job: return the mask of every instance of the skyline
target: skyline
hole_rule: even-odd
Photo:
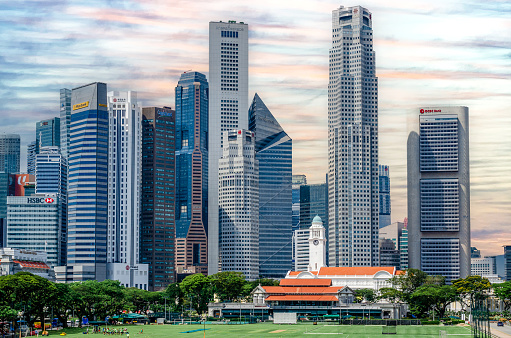
[[[72,88],[96,81],[106,82],[109,90],[136,90],[144,107],[155,105],[175,107],[173,91],[182,72],[191,69],[205,73],[208,78],[208,26],[210,21],[242,21],[249,24],[249,100],[257,91],[293,140],[293,174],[306,174],[309,183],[321,183],[327,170],[327,111],[328,51],[331,46],[331,12],[341,5],[348,6],[362,5],[372,12],[377,75],[379,84],[379,164],[390,165],[392,210],[392,222],[401,221],[406,215],[406,144],[411,116],[418,106],[465,105],[470,109],[471,204],[472,243],[486,255],[502,254],[502,246],[511,244],[509,226],[511,198],[508,193],[511,183],[507,170],[511,165],[511,136],[506,132],[511,122],[506,110],[510,107],[511,45],[507,37],[511,29],[511,2],[491,1],[481,5],[475,2],[403,1],[386,2],[383,8],[377,1],[357,2],[310,1],[296,3],[289,1],[278,2],[262,1],[254,5],[245,0],[233,6],[227,1],[189,3],[177,0],[172,3],[135,1],[90,1],[86,7],[75,1],[26,3],[14,2],[1,6],[0,60],[1,68],[0,93],[1,131],[21,134],[22,169],[26,162],[26,146],[35,139],[35,122],[59,115],[59,89]]]

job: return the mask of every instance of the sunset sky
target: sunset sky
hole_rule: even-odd
[[[208,74],[208,21],[242,21],[249,24],[249,89],[250,101],[256,91],[293,140],[294,174],[307,174],[309,183],[321,183],[327,170],[327,109],[328,51],[331,45],[331,11],[341,6],[362,5],[372,12],[376,61],[376,75],[379,79],[379,147],[380,163],[389,165],[391,174],[392,220],[397,221],[406,217],[406,143],[410,117],[423,105],[464,105],[469,107],[470,123],[471,200],[472,244],[482,250],[483,255],[503,254],[502,246],[511,244],[511,1],[403,0],[353,2],[281,0],[235,1],[214,0],[124,1],[102,1],[43,0],[1,2],[0,8],[0,131],[21,134],[22,169],[26,169],[26,145],[35,139],[35,121],[59,115],[59,90],[97,81],[108,83],[108,90],[136,90],[143,106],[156,105],[174,106],[174,88],[182,71],[195,70]]]

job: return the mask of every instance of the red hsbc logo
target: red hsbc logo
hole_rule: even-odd
[[[54,199],[50,198],[46,198],[45,201],[47,203],[53,203],[54,201]]]

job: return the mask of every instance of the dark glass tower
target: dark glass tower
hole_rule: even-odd
[[[142,206],[141,211],[142,217],[140,253],[141,264],[149,264],[149,291],[155,291],[163,290],[167,285],[175,282],[175,205],[174,201],[175,189],[175,112],[169,108],[148,107],[142,109]]]
[[[261,276],[267,278],[283,278],[289,270],[293,269],[292,260],[292,140],[282,128],[257,94],[256,94],[249,109],[249,129],[255,132],[256,140],[256,158],[259,162],[259,271]]]
[[[54,117],[54,118],[43,120],[36,123],[36,154],[39,154],[42,147],[46,147],[51,146],[60,148],[61,138],[60,134],[61,130],[60,123],[60,117]]]
[[[181,76],[175,91],[176,99],[176,205],[176,265],[177,273],[207,273],[207,232],[208,210],[208,104],[209,94],[208,83],[205,76],[198,72],[185,72]]]

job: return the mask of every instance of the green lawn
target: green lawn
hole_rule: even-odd
[[[388,337],[431,337],[438,338],[440,329],[448,332],[449,337],[469,337],[471,328],[465,327],[451,326],[447,327],[433,326],[397,326],[397,335],[382,335],[382,326],[352,326],[326,325],[319,323],[315,326],[309,323],[305,324],[289,325],[277,325],[270,323],[260,323],[258,324],[232,325],[218,324],[206,325],[206,337],[220,337],[224,338],[231,337],[292,337],[307,336],[311,338],[332,337],[334,333],[341,334],[343,338]],[[181,332],[203,329],[203,325],[146,325],[144,326],[127,326],[130,334],[130,338],[139,338],[198,337],[204,337],[204,331],[185,333]],[[66,338],[83,337],[83,333],[84,329],[72,328],[64,330],[67,334]],[[50,336],[57,337],[62,331],[50,331]],[[112,335],[108,337],[119,337],[126,338],[126,335]],[[103,334],[89,334],[99,338]],[[143,334],[138,333],[143,328]],[[119,328],[124,326],[116,326]]]

